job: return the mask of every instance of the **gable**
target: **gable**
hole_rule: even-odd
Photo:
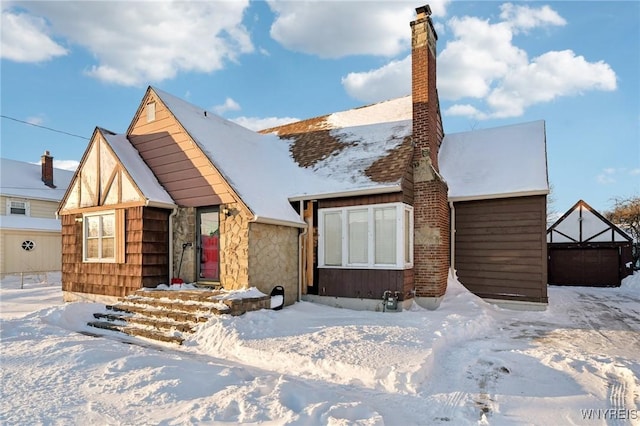
[[[82,209],[105,206],[130,205],[145,205],[147,200],[134,181],[130,177],[101,132],[96,130],[84,155],[77,171],[61,203],[60,212],[68,213]]]
[[[547,232],[547,242],[552,243],[577,243],[630,242],[631,238],[625,233],[600,214],[585,202],[580,200],[549,228]]]
[[[223,176],[194,140],[192,136],[185,128],[154,89],[149,87],[127,131],[127,138],[177,205],[188,207],[194,207],[225,204],[240,201]],[[199,113],[204,115],[204,110]]]

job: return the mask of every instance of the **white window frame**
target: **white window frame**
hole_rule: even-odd
[[[106,211],[99,211],[88,213],[83,214],[82,230],[83,238],[82,242],[83,246],[83,261],[87,263],[116,263],[117,252],[119,241],[118,242],[119,235],[118,226],[118,222],[115,210],[108,210]],[[113,237],[114,245],[114,257],[101,257],[102,251],[102,229],[100,224],[98,242],[99,240],[98,249],[98,257],[89,258],[87,254],[88,243],[87,245],[88,236],[87,229],[89,217],[94,217],[98,216],[113,216],[114,224],[114,233]]]
[[[413,267],[413,207],[403,203],[390,203],[363,205],[334,208],[324,208],[318,210],[318,268],[346,269],[409,269]],[[395,207],[396,235],[395,247],[396,251],[396,263],[375,264],[375,209]],[[349,263],[349,211],[367,210],[368,220],[367,248],[368,262],[364,263]],[[342,261],[340,265],[325,265],[325,236],[324,221],[325,215],[330,213],[340,213],[342,245],[341,249]],[[409,262],[405,261],[405,226],[409,226],[408,236],[409,240]],[[405,212],[409,212],[408,217],[409,224],[405,223]]]
[[[26,216],[30,216],[30,202],[27,200],[19,199],[15,199],[9,198],[8,200],[7,198],[6,211],[6,215]],[[12,208],[20,208],[16,206],[14,206],[14,203],[19,203],[23,205],[24,205],[25,214],[24,212],[24,214],[16,213],[11,212]]]

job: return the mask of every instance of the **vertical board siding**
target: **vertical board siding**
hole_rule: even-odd
[[[84,263],[82,257],[82,222],[76,222],[76,218],[82,218],[80,214],[62,215],[62,287],[63,291],[121,297],[125,296],[144,286],[154,287],[161,283],[167,283],[169,271],[168,246],[168,223],[169,211],[145,207],[132,207],[125,210],[125,263]]]
[[[461,202],[455,203],[455,266],[459,279],[469,290],[482,297],[489,298],[547,303],[546,196],[531,196],[527,197]]]

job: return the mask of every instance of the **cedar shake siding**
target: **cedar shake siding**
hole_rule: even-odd
[[[525,197],[461,202],[455,202],[455,266],[460,282],[472,292],[483,298],[547,303],[547,245],[542,230],[546,228],[546,196]]]
[[[159,284],[167,282],[169,272],[168,243],[168,220],[170,211],[166,210],[146,207],[132,207],[125,209],[125,254],[124,263],[83,262],[83,223],[75,219],[83,218],[81,214],[70,214],[62,215],[62,288],[63,292],[82,293],[118,297],[123,297],[143,287],[155,287]]]

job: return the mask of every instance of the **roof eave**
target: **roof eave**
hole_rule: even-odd
[[[300,228],[304,228],[308,225],[303,222],[285,220],[266,217],[262,216],[255,215],[249,222],[261,223],[264,224],[284,226],[291,227]]]
[[[309,200],[311,200],[351,197],[355,196],[372,195],[400,192],[402,188],[400,184],[392,184],[394,185],[372,187],[352,190],[313,194],[299,195],[289,197],[290,202]]]
[[[173,209],[178,207],[177,205],[173,203],[169,203],[161,201],[156,201],[148,199],[147,199],[145,205],[149,207],[161,208],[166,209]]]
[[[531,196],[548,195],[550,191],[547,189],[544,190],[536,190],[513,192],[506,193],[488,194],[481,195],[461,196],[452,196],[448,197],[449,201],[452,202],[475,201],[482,200],[500,199]]]

